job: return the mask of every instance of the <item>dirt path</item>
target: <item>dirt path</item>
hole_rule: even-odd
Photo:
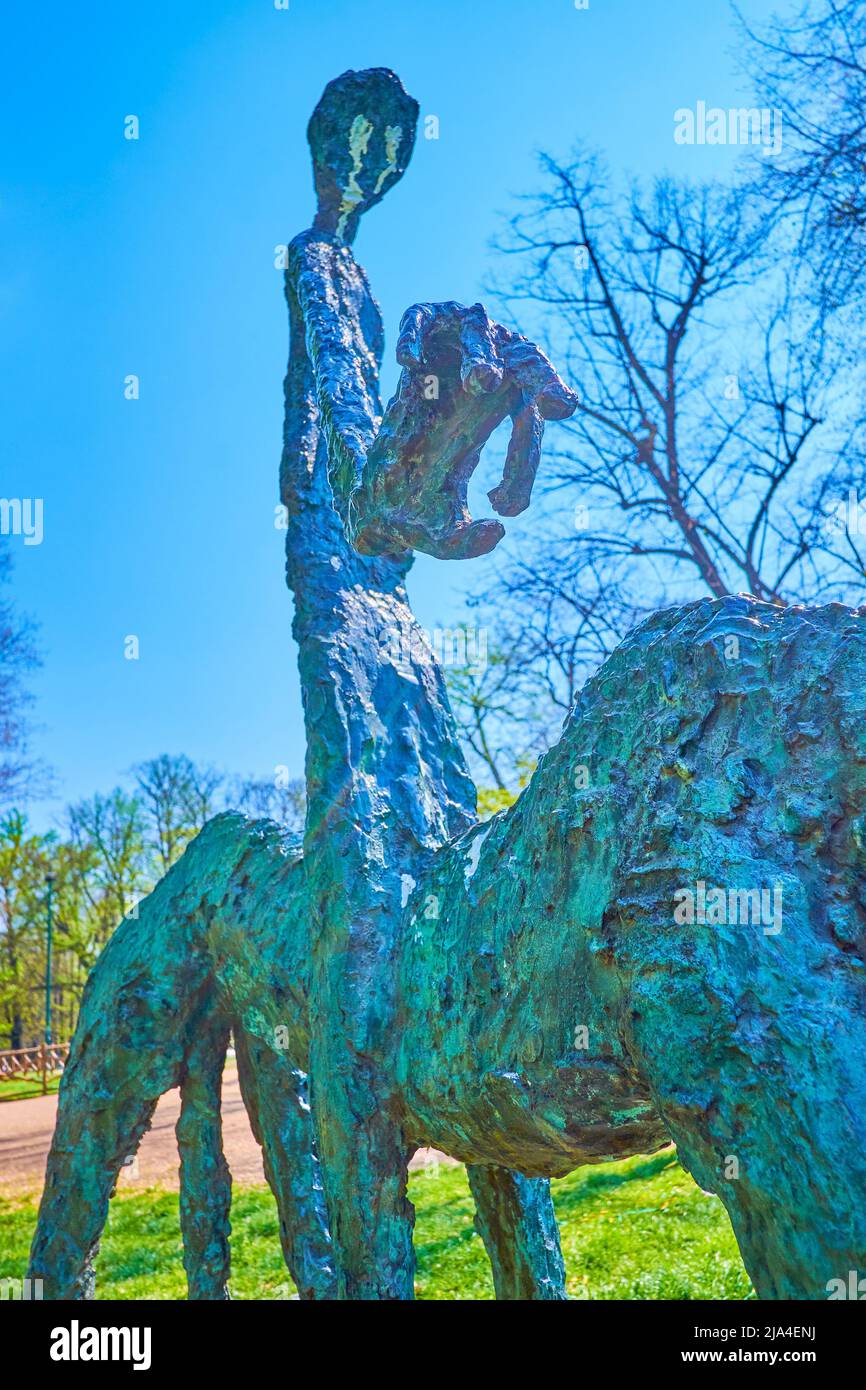
[[[56,1095],[0,1104],[0,1195],[40,1193],[58,1105]],[[178,1154],[174,1131],[180,1108],[179,1090],[167,1092],[159,1101],[150,1130],[143,1139],[133,1165],[122,1173],[119,1186],[125,1188],[152,1186],[178,1188]],[[265,1182],[259,1147],[252,1134],[240,1094],[236,1069],[227,1068],[223,1080],[222,1120],[225,1152],[235,1182],[239,1184],[260,1184]],[[452,1160],[431,1150],[422,1150],[415,1155],[411,1165],[413,1169],[425,1166],[434,1157],[449,1165]]]

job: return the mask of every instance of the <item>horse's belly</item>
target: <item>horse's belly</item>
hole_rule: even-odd
[[[412,1137],[468,1163],[493,1163],[535,1176],[562,1176],[581,1164],[608,1161],[654,1150],[670,1142],[656,1109],[622,1070],[605,1062],[551,1069],[493,1070],[479,1073],[452,1057],[450,1068],[444,1058],[427,1056],[414,1064],[402,1083]]]

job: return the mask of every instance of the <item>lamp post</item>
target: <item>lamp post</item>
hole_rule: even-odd
[[[51,1046],[51,981],[52,959],[52,937],[53,921],[52,916],[54,875],[48,872],[45,879],[47,890],[47,898],[46,909],[47,913],[46,972],[45,995],[45,1046]]]

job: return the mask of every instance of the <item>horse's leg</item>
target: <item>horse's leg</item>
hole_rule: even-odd
[[[229,1243],[231,1195],[231,1176],[222,1149],[221,1088],[229,1031],[226,1022],[217,1016],[202,1027],[185,1059],[180,1086],[181,1110],[176,1129],[180,1161],[180,1221],[183,1240],[183,1258],[190,1300],[223,1300],[229,1297],[230,1252]]]
[[[646,966],[629,990],[629,1045],[651,1085],[682,1161],[703,1189],[715,1192],[726,1205],[747,1271],[761,1299],[825,1299],[866,1273],[866,1018],[861,963],[802,908],[785,909],[779,934],[765,934],[762,924],[688,928],[656,920]]]
[[[30,1259],[29,1277],[42,1279],[45,1297],[52,1299],[86,1299],[94,1296],[93,1264],[119,1170],[128,1156],[133,1155],[148,1127],[159,1096],[178,1083],[184,1053],[183,1026],[174,1010],[183,1011],[184,1000],[175,993],[169,1002],[144,964],[115,974],[118,954],[105,952],[92,973],[83,998],[80,1017],[59,1092],[57,1120],[46,1169],[45,1183]]]
[[[176,1083],[176,1073],[168,1071],[155,1096],[154,1087],[125,1083],[109,1104],[90,1108],[87,1095],[79,1096],[67,1088],[67,1107],[60,1110],[47,1168],[36,1233],[31,1248],[28,1277],[42,1280],[45,1299],[92,1299],[95,1286],[94,1263],[117,1176],[126,1156],[133,1154],[149,1123],[160,1092]]]
[[[866,1284],[853,1294],[866,1269],[866,1022],[861,1011],[855,1016],[834,1009],[829,1000],[825,1017],[811,1016],[813,1005],[806,990],[802,997],[801,1038],[791,1035],[786,1057],[761,1058],[748,1075],[745,1100],[732,1097],[727,1108],[730,1140],[715,1147],[715,1190],[726,1206],[748,1272],[761,1298],[815,1300],[861,1296]],[[683,1135],[682,1145],[688,1167],[691,1136]]]
[[[323,1027],[324,1039],[314,1031],[311,1050],[311,1098],[331,1234],[338,1298],[353,1300],[413,1300],[415,1259],[413,1244],[414,1208],[407,1197],[408,1163],[411,1149],[395,1116],[396,1106],[390,1103],[386,1081],[338,1038],[336,1021],[333,1028]]]
[[[467,1169],[470,1188],[476,1205],[475,1225],[484,1242],[492,1267],[495,1292],[498,1300],[564,1300],[567,1296],[565,1290],[565,1269],[561,1251],[559,1233],[547,1180],[530,1178],[501,1167],[470,1165]]]
[[[179,1083],[192,1040],[212,1007],[212,983],[202,906],[225,892],[225,878],[239,855],[239,821],[221,816],[199,835],[178,863],[114,933],[88,978],[67,1066],[60,1085],[56,1126],[47,1163],[45,1184],[30,1259],[30,1277],[42,1279],[46,1297],[57,1299],[90,1298],[94,1292],[93,1264],[119,1170],[146,1132],[159,1096]]]
[[[277,1203],[283,1256],[302,1300],[335,1299],[337,1295],[327,1218],[304,1073],[294,1069],[285,1053],[275,1052],[270,1045],[236,1027],[235,1041],[242,1094],[255,1137],[262,1147],[265,1173]]]

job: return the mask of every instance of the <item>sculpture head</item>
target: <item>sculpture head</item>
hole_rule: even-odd
[[[307,133],[312,154],[318,206],[314,228],[351,243],[362,214],[382,199],[387,191],[400,179],[409,162],[414,144],[419,106],[405,91],[398,77],[386,68],[346,72],[328,84],[310,120]]]

